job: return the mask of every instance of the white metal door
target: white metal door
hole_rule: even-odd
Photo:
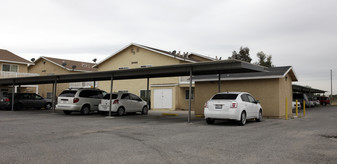
[[[159,109],[171,109],[172,107],[172,89],[155,89],[154,92],[154,108]]]

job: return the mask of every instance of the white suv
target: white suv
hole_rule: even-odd
[[[87,88],[85,89],[68,89],[63,91],[58,97],[58,101],[56,106],[56,110],[60,110],[64,112],[64,114],[70,115],[73,112],[80,112],[85,115],[90,113],[92,111],[98,111],[98,105],[106,93],[107,92],[97,89],[91,89]]]

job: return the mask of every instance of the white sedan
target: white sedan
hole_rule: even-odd
[[[218,93],[211,98],[210,100],[205,103],[204,111],[205,119],[208,124],[213,124],[215,120],[221,120],[226,119],[239,121],[240,125],[245,125],[247,119],[251,119],[255,118],[258,122],[262,121],[262,114],[263,110],[258,100],[255,99],[251,94],[244,92],[221,92],[223,93]]]
[[[111,95],[112,97],[111,104],[112,104],[111,108],[111,112],[115,112],[118,116],[121,116],[127,113],[136,112],[140,112],[145,115],[148,114],[148,109],[147,102],[143,100],[139,97],[131,93],[119,92],[118,93],[114,93]],[[100,113],[108,113],[110,109],[110,98],[110,94],[106,94],[98,106],[98,109]]]

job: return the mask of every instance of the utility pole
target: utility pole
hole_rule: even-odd
[[[331,99],[333,95],[332,82],[332,69],[330,70],[331,84]]]

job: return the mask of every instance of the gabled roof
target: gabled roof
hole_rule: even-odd
[[[174,58],[182,61],[186,61],[188,62],[195,63],[200,62],[200,61],[193,59],[192,59],[188,57],[190,54],[184,57],[184,55],[173,55],[171,52],[154,48],[147,46],[142,45],[134,43],[131,43],[113,54],[104,59],[95,65],[95,67],[101,64],[112,57],[116,55],[122,51],[130,47],[131,46],[136,46],[150,51],[155,52],[159,54]],[[192,54],[200,57],[210,61],[216,61],[216,60],[210,57],[209,57],[195,53],[192,53]]]
[[[267,68],[265,72],[257,72],[245,73],[225,74],[221,74],[221,80],[243,80],[260,79],[264,79],[281,78],[285,77],[288,74],[288,72],[292,79],[292,81],[298,81],[298,80],[291,66],[284,66],[282,67],[275,67]],[[218,75],[206,75],[204,76],[194,76],[193,79],[195,81],[217,81],[218,79]]]
[[[11,52],[7,50],[0,49],[0,61],[3,62],[13,63],[20,64],[25,64],[29,65],[33,64],[33,63],[19,56],[18,56]]]
[[[42,56],[43,57],[38,58],[35,62],[35,63],[40,60],[43,59],[52,63],[60,67],[69,71],[86,72],[92,72],[97,71],[97,68],[93,68],[93,67],[95,64],[96,63],[91,63],[87,62],[77,61],[64,59],[54,58]],[[74,70],[72,67],[74,64],[76,67]],[[64,63],[66,63],[66,65],[61,65]]]

